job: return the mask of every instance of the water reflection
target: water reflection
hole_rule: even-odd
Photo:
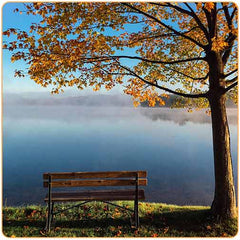
[[[45,192],[42,186],[42,173],[53,171],[100,171],[123,170],[147,170],[149,182],[146,188],[147,201],[163,202],[179,204],[195,204],[208,205],[212,202],[214,188],[212,142],[210,119],[204,112],[190,113],[182,110],[117,107],[100,108],[96,107],[58,106],[17,106],[4,106],[3,137],[3,184],[4,190],[3,197],[9,205],[17,205],[33,203],[41,203]],[[232,138],[232,151],[235,177],[237,174],[237,116],[237,112],[234,108],[229,115],[230,126]]]
[[[164,108],[160,109],[153,109],[149,110],[149,109],[142,110],[143,115],[149,118],[153,121],[161,120],[168,121],[172,121],[180,125],[184,125],[188,122],[199,123],[211,123],[211,117],[207,114],[205,110],[194,111],[190,113],[186,111],[188,110],[182,109],[169,109]],[[237,109],[233,108],[229,109],[227,109],[227,113],[228,119],[229,124],[237,125]]]

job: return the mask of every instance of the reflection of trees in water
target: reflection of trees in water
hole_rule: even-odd
[[[145,116],[153,121],[163,120],[161,121],[171,121],[180,125],[184,125],[188,122],[199,123],[211,123],[211,118],[210,116],[206,114],[205,110],[195,111],[191,113],[187,112],[187,110],[181,109],[170,109],[160,108],[156,109],[146,108],[148,109],[144,109],[140,112]],[[237,125],[237,118],[238,120],[237,113],[237,109],[229,109],[227,110],[228,114],[228,121],[230,124]]]

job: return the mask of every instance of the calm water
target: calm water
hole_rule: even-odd
[[[99,171],[122,170],[147,170],[149,182],[146,188],[146,201],[163,202],[177,204],[191,204],[210,205],[213,198],[214,187],[212,141],[210,119],[204,112],[188,113],[184,110],[158,109],[142,108],[114,107],[98,108],[94,107],[48,106],[24,106],[20,107],[8,106],[4,108],[3,135],[3,203],[10,205],[19,205],[35,203],[42,204],[46,190],[42,186],[42,176],[43,172],[74,171]],[[235,180],[237,175],[237,109],[229,109],[229,116],[232,152]]]

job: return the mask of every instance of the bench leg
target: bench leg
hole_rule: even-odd
[[[51,223],[53,223],[54,217],[54,213],[53,215],[54,209],[54,202],[52,202],[51,211]]]
[[[48,202],[48,213],[47,217],[46,226],[45,228],[48,233],[50,230],[52,218],[52,212],[53,214],[52,208],[53,204],[50,203],[52,202]]]
[[[134,205],[134,216],[135,226],[137,230],[139,226],[139,221],[138,206],[138,200],[135,200]]]

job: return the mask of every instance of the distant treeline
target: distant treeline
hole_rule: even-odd
[[[155,108],[164,107],[168,108],[172,106],[175,106],[177,101],[179,101],[179,99],[182,103],[183,104],[178,107],[181,107],[179,108],[184,107],[184,100],[185,102],[186,98],[181,98],[177,96],[173,95],[169,95],[169,97],[168,98],[164,97],[160,97],[164,100],[165,104],[166,105],[160,105],[158,101],[157,101],[155,106],[154,106]],[[226,104],[228,108],[237,108],[237,106],[232,100],[228,99]],[[148,101],[143,101],[145,102],[141,102],[141,107],[149,107]],[[185,106],[189,105],[187,104],[187,102]]]

